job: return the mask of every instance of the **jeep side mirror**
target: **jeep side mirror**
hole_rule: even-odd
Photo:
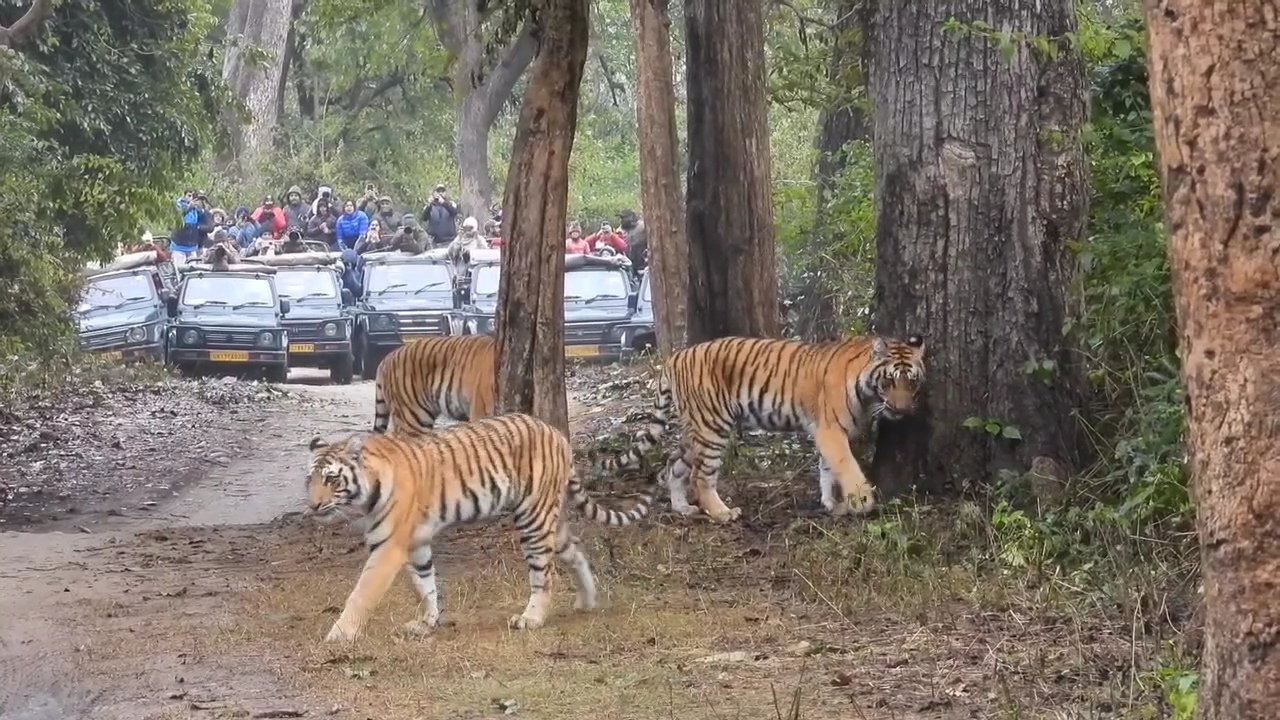
[[[290,311],[291,307],[289,299],[280,299],[280,311],[282,315],[287,315]]]
[[[178,308],[178,299],[176,295],[169,293],[164,298],[165,306],[170,317],[176,316]]]
[[[354,295],[351,290],[347,288],[343,288],[341,291],[341,301],[344,306],[353,306],[355,303]]]

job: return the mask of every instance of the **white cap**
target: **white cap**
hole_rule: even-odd
[[[468,216],[463,222],[461,226],[465,229],[478,229],[478,222],[475,217]]]

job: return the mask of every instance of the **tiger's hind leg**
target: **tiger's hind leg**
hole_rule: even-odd
[[[431,545],[427,544],[416,547],[410,554],[409,562],[404,566],[423,607],[423,613],[420,618],[405,623],[404,629],[408,634],[421,636],[429,634],[433,629],[449,624],[443,618],[439,603],[436,573]]]
[[[696,506],[690,504],[688,498],[688,480],[697,456],[695,451],[691,449],[685,450],[683,446],[672,453],[663,472],[669,493],[672,512],[686,516],[694,514],[698,511]]]
[[[560,526],[556,539],[556,555],[561,564],[572,573],[577,595],[574,607],[578,610],[593,610],[597,604],[597,589],[588,558],[581,545],[581,540],[570,532],[569,526],[565,523]]]
[[[529,600],[524,611],[519,615],[510,617],[508,625],[514,629],[537,629],[545,622],[550,602],[547,572],[556,549],[557,529],[560,519],[560,507],[555,507],[539,517],[537,502],[518,509],[513,517],[514,523],[519,530],[522,548],[528,568],[531,592]]]

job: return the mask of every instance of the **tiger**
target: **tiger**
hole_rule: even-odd
[[[901,340],[878,336],[856,336],[821,344],[763,338],[727,337],[696,344],[673,353],[663,367],[647,427],[636,433],[632,447],[622,453],[591,457],[594,472],[604,473],[638,465],[645,454],[657,446],[674,412],[684,420],[682,447],[669,455],[665,475],[673,512],[688,516],[700,510],[717,522],[728,523],[741,517],[741,508],[726,506],[716,490],[719,469],[734,426],[776,431],[806,431],[812,436],[819,454],[819,480],[822,506],[833,516],[868,512],[875,507],[874,492],[850,448],[850,440],[864,438],[876,419],[895,420],[915,411],[917,394],[925,378],[925,343],[920,335],[911,335]],[[688,476],[692,475],[697,508],[688,502]],[[837,502],[833,486],[839,487],[841,499]]]
[[[308,515],[325,519],[339,511],[358,522],[371,553],[342,611],[325,638],[329,643],[356,639],[367,616],[389,589],[399,568],[403,565],[424,608],[421,617],[404,624],[406,633],[422,636],[442,624],[432,546],[433,537],[446,527],[511,516],[519,533],[528,569],[531,593],[524,611],[507,622],[512,629],[536,629],[544,624],[550,602],[547,574],[552,554],[572,573],[577,592],[575,609],[588,610],[596,607],[596,588],[588,557],[566,523],[563,509],[567,499],[587,518],[610,527],[627,526],[647,516],[653,495],[641,492],[629,511],[600,508],[585,492],[575,472],[570,442],[558,429],[529,415],[508,414],[452,426],[430,435],[386,434],[355,434],[331,444],[317,436],[310,441],[311,459],[308,478]]]
[[[375,374],[375,407],[373,433],[385,433],[393,420],[397,432],[430,433],[441,414],[455,421],[466,421],[494,415],[496,388],[496,343],[491,335],[464,335],[423,338],[395,349],[383,359]]]

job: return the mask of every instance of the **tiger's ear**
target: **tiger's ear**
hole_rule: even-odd
[[[347,440],[346,447],[347,452],[350,456],[355,457],[359,455],[363,449],[364,442],[364,438],[358,435],[353,435]]]
[[[882,336],[877,336],[873,338],[872,351],[872,361],[878,361],[883,360],[887,355],[887,344]]]
[[[314,451],[326,446],[328,443],[322,438],[318,436],[312,438],[309,444],[309,450]]]

